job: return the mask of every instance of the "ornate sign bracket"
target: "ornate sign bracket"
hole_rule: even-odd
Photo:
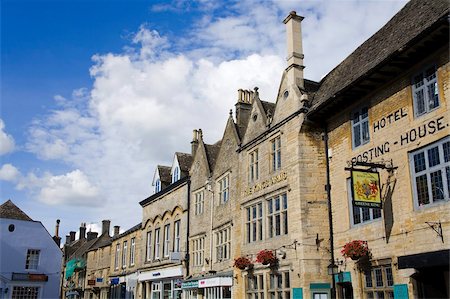
[[[388,172],[392,172],[398,168],[397,166],[393,166],[393,162],[392,159],[389,161],[385,161],[383,160],[379,162],[367,162],[357,161],[355,162],[347,161],[347,164],[350,166],[345,168],[346,171],[350,171],[355,170],[354,166],[359,167],[357,166],[364,167],[370,167],[366,170],[373,170],[378,168],[387,170]]]
[[[444,239],[443,234],[441,222],[440,221],[438,222],[425,222],[428,226],[434,230],[441,239],[442,243],[444,243]]]

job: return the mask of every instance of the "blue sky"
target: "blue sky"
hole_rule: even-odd
[[[202,0],[162,2],[150,1],[73,1],[42,1],[2,0],[1,5],[1,72],[0,177],[2,202],[11,199],[35,220],[41,220],[51,233],[56,219],[60,217],[62,235],[78,228],[81,221],[90,224],[95,231],[103,218],[126,229],[139,222],[141,217],[139,202],[151,194],[151,182],[156,164],[170,165],[175,151],[189,152],[192,129],[202,128],[207,142],[214,142],[221,137],[229,109],[233,108],[238,88],[251,89],[258,85],[263,100],[274,101],[285,62],[285,34],[282,20],[292,10],[305,17],[302,26],[306,77],[318,81],[394,15],[407,1],[216,1]]]

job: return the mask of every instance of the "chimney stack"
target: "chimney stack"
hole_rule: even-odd
[[[110,227],[110,225],[111,221],[109,220],[103,220],[102,223],[102,235],[107,235],[105,234],[109,235]]]
[[[76,241],[75,240],[75,236],[76,232],[74,231],[70,231],[69,235],[70,233],[70,242]]]
[[[59,247],[61,243],[61,237],[59,237],[59,227],[60,221],[58,218],[56,221],[55,232],[55,236],[54,234],[53,239],[58,246]]]
[[[195,128],[193,131],[193,138],[191,142],[191,151],[192,157],[194,157],[196,153],[197,148],[199,143],[198,140],[199,133]]]
[[[70,242],[70,235],[66,235],[66,239],[65,243],[66,245],[70,244],[71,240]]]
[[[86,237],[86,223],[81,223],[79,231],[80,232],[79,239],[82,240],[80,239],[85,239]]]
[[[87,241],[93,240],[93,239],[97,238],[98,234],[99,233],[90,231],[88,232],[87,233]]]
[[[114,226],[114,235],[112,236],[116,236],[119,235],[120,227],[121,226],[116,226],[118,225]]]
[[[246,127],[249,119],[250,117],[252,104],[254,100],[255,95],[258,89],[259,88],[255,87],[255,91],[239,89],[238,92],[238,97],[237,102],[235,105],[236,120],[236,124],[240,127]]]
[[[286,71],[291,84],[295,84],[301,88],[304,88],[303,77],[303,71],[304,67],[303,62],[304,55],[303,54],[302,43],[301,22],[305,17],[298,16],[295,11],[291,11],[289,15],[285,18],[283,22],[286,26],[287,42],[287,66]]]

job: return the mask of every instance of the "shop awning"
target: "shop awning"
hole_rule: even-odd
[[[415,268],[415,269],[422,268],[427,268],[441,266],[449,266],[450,254],[450,250],[440,250],[442,251],[429,252],[411,255],[403,256],[398,257],[398,269]]]

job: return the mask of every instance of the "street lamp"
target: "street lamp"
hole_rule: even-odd
[[[338,274],[338,267],[333,261],[330,265],[329,264],[327,268],[328,272],[328,275],[333,275]]]

